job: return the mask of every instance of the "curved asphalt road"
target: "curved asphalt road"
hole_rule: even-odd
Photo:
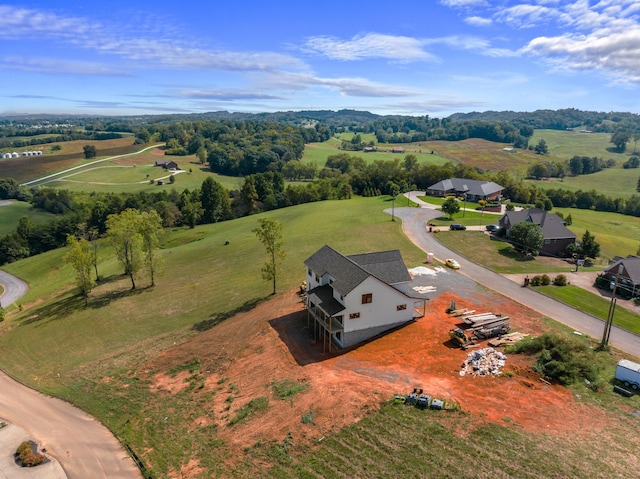
[[[141,474],[134,463],[110,431],[90,415],[62,400],[44,395],[15,381],[0,370],[0,416],[25,430],[46,449],[49,454],[57,459],[70,479],[141,479]],[[26,290],[26,283],[0,270],[0,280],[6,291],[2,298],[3,304],[6,297],[12,298],[7,305],[17,300],[21,295],[13,287]]]
[[[563,303],[541,294],[530,288],[523,288],[518,284],[487,268],[471,261],[450,250],[436,240],[427,230],[426,223],[430,220],[443,215],[438,211],[428,208],[395,207],[395,215],[402,219],[402,227],[404,232],[410,240],[425,252],[432,252],[437,259],[454,258],[462,265],[459,272],[473,280],[542,314],[595,338],[601,338],[604,327],[604,320],[577,310]],[[640,359],[640,337],[613,325],[609,341],[611,345]]]
[[[4,293],[0,297],[0,307],[6,308],[17,301],[22,296],[27,292],[29,286],[25,282],[1,270],[0,271],[0,283],[4,289]]]

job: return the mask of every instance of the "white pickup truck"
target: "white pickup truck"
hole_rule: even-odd
[[[615,374],[615,378],[623,383],[625,387],[630,387],[635,390],[640,389],[640,364],[624,359],[623,359],[618,362]]]

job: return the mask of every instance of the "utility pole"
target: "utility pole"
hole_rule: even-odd
[[[602,340],[598,349],[603,350],[607,347],[609,341],[615,310],[617,300],[616,297],[616,292],[619,278],[622,273],[624,268],[621,263],[618,268],[618,273],[615,277],[615,281],[613,282],[611,302],[609,308],[607,320],[606,319]]]

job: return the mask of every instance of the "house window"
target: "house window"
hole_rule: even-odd
[[[544,242],[544,244],[550,244],[550,240],[549,239],[545,239]]]
[[[362,294],[362,304],[367,304],[372,303],[372,293]]]
[[[397,312],[398,311],[406,310],[407,306],[406,304],[400,304],[402,305],[397,305],[396,310],[397,308]]]
[[[349,319],[355,319],[360,318],[360,312],[355,312],[357,313],[352,313],[349,315]]]
[[[318,282],[319,282],[319,278],[320,279],[317,273],[315,275],[315,281]]]
[[[309,268],[307,268],[307,272],[308,276],[312,276],[312,270]]]

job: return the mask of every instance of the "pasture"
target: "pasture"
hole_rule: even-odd
[[[340,154],[347,154],[351,156],[357,156],[364,159],[368,163],[372,163],[379,160],[386,161],[398,159],[402,162],[407,153],[415,154],[418,159],[418,164],[443,164],[452,160],[436,153],[431,154],[431,150],[426,148],[423,144],[416,143],[397,145],[380,144],[376,145],[377,151],[371,152],[340,150],[341,141],[335,138],[332,138],[324,142],[306,144],[302,161],[306,163],[314,164],[320,169],[324,167],[328,156]],[[391,151],[394,146],[400,146],[404,149],[404,153],[392,153]],[[352,134],[344,134],[351,138]]]
[[[565,176],[563,180],[552,178],[542,181],[528,180],[543,189],[563,189],[573,191],[581,190],[586,191],[594,190],[601,194],[607,195],[612,198],[627,198],[635,194],[640,194],[637,190],[638,182],[640,178],[640,169],[625,169],[620,166],[612,168],[608,168],[596,173],[585,175],[573,176]]]
[[[55,218],[55,215],[41,210],[35,209],[29,203],[12,200],[11,199],[10,204],[3,204],[0,200],[0,235],[4,235],[10,233],[15,232],[21,217],[25,216],[35,223],[41,223],[49,220]]]
[[[627,150],[624,154],[616,152],[614,146],[610,141],[611,137],[611,133],[582,133],[578,131],[550,130],[548,129],[539,129],[534,131],[534,134],[528,143],[535,146],[540,139],[544,139],[548,147],[548,156],[568,160],[575,156],[597,157],[605,160],[612,159],[620,163],[625,162],[633,151],[634,146],[633,142],[627,143]]]

